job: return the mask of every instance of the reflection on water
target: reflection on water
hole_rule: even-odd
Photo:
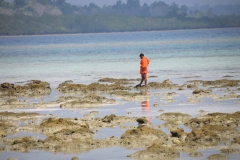
[[[146,111],[150,111],[150,109],[149,100],[141,102],[142,110]]]
[[[141,106],[143,111],[144,111],[144,115],[146,115],[146,118],[149,120],[147,121],[151,121],[150,114],[150,102],[148,94],[149,96],[149,92],[146,91],[146,100],[141,102]]]

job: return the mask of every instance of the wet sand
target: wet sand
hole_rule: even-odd
[[[55,88],[51,88],[49,83],[37,80],[14,84],[6,83],[0,85],[0,156],[4,159],[12,158],[23,159],[36,159],[36,155],[41,159],[70,159],[75,156],[81,159],[192,159],[240,159],[240,81],[228,76],[222,78],[210,80],[201,80],[201,77],[188,77],[183,83],[175,84],[168,79],[160,82],[153,75],[147,87],[134,88],[140,79],[126,79],[102,78],[92,84],[77,84],[70,80],[61,83]]]

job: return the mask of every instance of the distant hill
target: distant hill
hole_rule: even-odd
[[[47,14],[55,16],[62,15],[62,11],[56,6],[55,6],[48,4],[44,4],[38,3],[45,0],[16,0],[17,3],[9,3],[3,0],[0,0],[0,14],[9,15],[21,14],[31,16],[40,16],[44,14]]]

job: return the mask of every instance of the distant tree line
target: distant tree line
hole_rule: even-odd
[[[197,6],[188,8],[188,7],[184,5],[180,6],[175,3],[169,4],[171,5],[165,3],[161,1],[155,2],[149,5],[145,3],[141,6],[139,0],[129,0],[125,3],[119,0],[113,5],[107,5],[100,7],[94,3],[90,3],[89,5],[80,6],[72,5],[66,2],[66,0],[32,0],[38,2],[43,5],[54,6],[58,7],[62,12],[64,14],[74,15],[77,14],[92,15],[100,13],[116,14],[123,15],[134,16],[157,17],[188,17],[195,16],[194,14],[195,12],[198,16],[201,12],[203,17],[208,15],[205,13],[210,13],[211,15],[216,13],[220,14],[222,9],[222,13],[231,13],[240,14],[240,5],[226,5],[228,6],[219,5],[211,8],[211,7],[207,5],[203,6]],[[3,0],[0,0],[0,7],[6,7],[10,8],[15,9],[23,8],[28,5],[26,0],[14,0],[12,4]]]
[[[73,16],[71,15],[53,16],[45,14],[39,17],[28,16],[22,15],[9,16],[5,15],[0,15],[0,35],[22,35],[45,34],[51,34],[74,33],[84,33],[107,32],[113,32],[136,31],[164,30],[187,29],[210,28],[235,27],[240,27],[240,16],[226,16],[211,18],[206,17],[197,19],[195,18],[187,18],[181,19],[174,17],[164,18],[166,17],[131,17],[124,15],[117,15],[102,13],[93,15],[83,15],[79,14]]]
[[[155,2],[150,5],[144,4],[141,6],[139,0],[129,0],[125,3],[123,3],[119,0],[113,5],[100,7],[93,3],[83,6],[78,6],[72,5],[63,0],[35,0],[43,5],[48,6],[56,6],[61,10],[63,14],[58,16],[48,15],[50,14],[44,14],[40,16],[33,16],[20,14],[10,15],[12,16],[0,14],[0,35],[21,35],[44,34],[76,33],[113,32],[136,31],[164,30],[185,29],[211,28],[234,27],[240,27],[240,16],[235,14],[229,15],[216,15],[211,12],[192,11],[190,12],[187,6],[180,6],[175,3],[169,5],[164,2]],[[9,8],[21,9],[27,6],[27,1],[23,0],[16,0],[12,3],[5,2],[4,0],[0,0],[0,7]]]
[[[228,4],[230,5],[218,5],[214,6],[204,5],[200,6],[196,5],[197,6],[188,7],[188,13],[200,12],[205,13],[211,13],[217,15],[229,15],[233,14],[240,15],[240,5],[238,4],[234,5]]]

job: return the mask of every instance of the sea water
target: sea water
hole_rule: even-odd
[[[240,68],[240,28],[227,28],[225,29],[210,29],[188,30],[163,31],[141,32],[108,33],[90,34],[54,35],[15,36],[7,37],[0,37],[0,83],[7,82],[19,82],[36,79],[50,82],[54,87],[58,84],[66,80],[72,80],[77,83],[90,83],[104,77],[121,78],[139,78],[139,54],[144,53],[150,60],[149,71],[149,75],[157,75],[161,81],[168,78],[176,81],[183,77],[196,76],[200,76],[204,78],[212,78],[230,75],[236,78],[239,76]]]
[[[220,79],[224,76],[228,75],[230,79],[240,79],[240,28],[227,28],[225,29],[209,29],[166,31],[138,32],[112,33],[86,34],[60,35],[10,36],[12,37],[0,37],[0,83],[7,82],[13,83],[36,79],[44,81],[50,82],[52,88],[56,88],[58,84],[66,80],[72,80],[76,83],[82,83],[87,84],[98,81],[101,78],[107,77],[118,78],[139,78],[139,54],[144,53],[151,61],[149,67],[149,76],[159,76],[156,78],[150,78],[149,81],[162,81],[168,78],[175,83],[180,84],[192,79],[209,79],[211,80]],[[163,102],[160,98],[154,95],[155,91],[149,90],[149,94],[153,96],[146,99],[150,104],[148,109],[143,106],[141,102],[120,102],[116,105],[107,106],[91,109],[73,109],[62,109],[58,106],[52,108],[36,109],[18,109],[13,112],[35,112],[43,114],[51,114],[64,118],[79,118],[93,110],[100,112],[96,117],[102,117],[113,113],[119,116],[125,115],[129,112],[132,113],[128,116],[140,117],[144,116],[148,118],[152,124],[159,125],[165,122],[155,118],[162,113],[157,111],[162,109],[166,112],[176,112],[187,113],[194,117],[199,116],[199,110],[204,110],[208,113],[218,111],[231,113],[239,110],[239,105],[232,100],[217,102],[205,100],[195,104],[187,103],[187,96],[191,95],[191,90],[182,91],[177,97],[174,97],[175,102],[168,104],[166,108],[162,106]],[[96,149],[79,154],[74,154],[52,153],[41,150],[33,150],[28,153],[23,153],[8,151],[0,152],[0,157],[4,159],[11,157],[15,157],[19,159],[70,159],[74,156],[84,159],[130,159],[126,156],[133,153],[140,149],[129,150],[119,147],[111,147],[113,148]],[[116,127],[114,128],[103,128],[93,137],[103,139],[110,136],[120,137],[125,130]],[[53,89],[51,94],[39,99],[34,99],[30,102],[38,102],[39,100],[48,101],[56,100],[60,94]],[[219,149],[200,151],[205,155],[199,159],[205,159],[211,154],[219,152]],[[8,136],[26,136],[31,135],[41,137],[45,135],[36,135],[33,133],[19,133],[15,135]],[[187,153],[181,153],[180,159],[191,159]],[[153,107],[154,101],[160,103],[160,107]],[[162,128],[163,131],[170,135],[168,128]],[[230,155],[230,159],[239,159],[234,155]],[[182,125],[185,131],[190,132],[188,128]],[[162,89],[161,92],[169,92]],[[177,92],[177,90],[171,90],[171,92]]]

